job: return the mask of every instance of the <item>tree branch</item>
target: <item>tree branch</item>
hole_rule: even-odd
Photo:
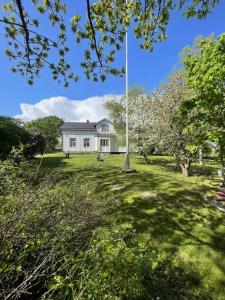
[[[92,20],[91,16],[90,1],[88,0],[86,0],[87,5],[87,9],[88,17],[92,32],[93,38],[95,49],[96,54],[101,67],[102,67],[102,63],[100,53],[99,54],[96,38],[95,31]]]
[[[27,31],[30,33],[32,33],[44,39],[46,39],[53,44],[56,44],[57,46],[57,43],[49,38],[45,36],[44,36],[39,33],[28,28],[27,27]],[[15,26],[22,28],[24,28],[22,24],[14,22],[12,22],[8,20],[2,19],[0,19],[0,23],[3,23]],[[30,42],[29,43],[30,45]]]
[[[20,17],[22,23],[22,27],[24,31],[24,35],[26,44],[26,51],[28,58],[29,63],[30,61],[30,39],[29,32],[27,26],[27,21],[26,23],[24,14],[23,10],[23,7],[21,1],[22,0],[16,0],[16,4],[18,8]]]

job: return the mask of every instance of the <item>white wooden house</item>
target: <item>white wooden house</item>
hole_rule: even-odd
[[[104,118],[98,122],[89,122],[88,120],[85,122],[66,122],[61,126],[62,138],[62,144],[63,152],[67,153],[82,152],[96,152],[98,151],[108,153],[120,153],[125,152],[125,147],[119,146],[118,140],[117,136],[116,131],[113,125],[108,119]]]

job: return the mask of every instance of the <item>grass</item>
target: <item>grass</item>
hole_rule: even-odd
[[[130,174],[122,173],[123,163],[123,155],[109,155],[104,162],[97,162],[95,154],[73,154],[70,159],[65,159],[64,155],[60,153],[47,154],[43,159],[43,166],[52,170],[59,170],[71,174],[81,174],[85,177],[92,178],[98,188],[98,192],[105,191],[112,191],[122,198],[122,203],[111,218],[118,221],[131,223],[141,240],[151,239],[163,255],[167,253],[174,257],[178,256],[187,261],[194,261],[199,268],[202,275],[202,285],[208,289],[213,300],[225,300],[225,215],[214,208],[206,205],[205,196],[212,197],[218,181],[216,177],[218,166],[215,162],[208,161],[204,167],[194,166],[195,174],[188,178],[183,177],[175,168],[171,157],[162,156],[155,156],[150,158],[150,164],[146,165],[142,158],[132,157],[132,167],[136,169],[138,173]]]

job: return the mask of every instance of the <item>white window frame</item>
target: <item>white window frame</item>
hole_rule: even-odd
[[[100,142],[100,147],[109,147],[109,139],[102,139],[101,137]]]
[[[69,138],[69,147],[71,148],[75,148],[76,146],[76,138]]]
[[[86,148],[90,147],[90,138],[83,138],[83,147]]]
[[[107,124],[102,124],[101,127],[101,132],[109,132],[109,125]]]

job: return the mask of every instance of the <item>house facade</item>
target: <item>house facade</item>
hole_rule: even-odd
[[[106,153],[121,153],[125,152],[125,147],[119,146],[118,140],[117,136],[116,131],[113,125],[109,120],[105,118],[97,122],[89,122],[88,120],[85,122],[66,122],[61,126],[62,138],[62,146],[63,152],[67,153],[86,152],[96,152],[98,151]]]

